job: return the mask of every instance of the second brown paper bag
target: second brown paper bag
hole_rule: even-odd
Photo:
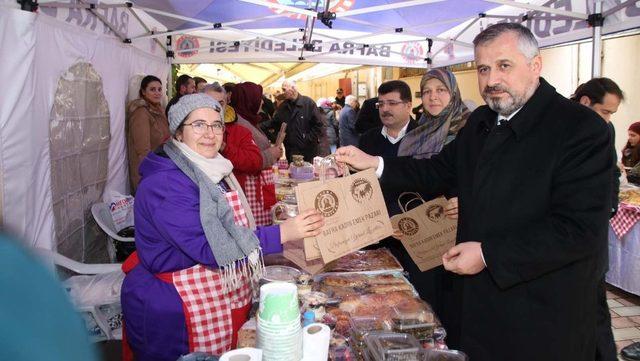
[[[313,259],[314,248],[316,244],[322,259],[326,263],[376,242],[391,235],[392,228],[378,180],[373,169],[369,169],[346,177],[314,182],[302,183],[297,186],[296,193],[299,209],[303,210],[313,208],[317,210],[323,215],[325,224],[320,235],[312,238],[305,239],[305,251],[307,260]]]
[[[402,234],[400,238],[403,245],[421,271],[429,270],[442,264],[442,255],[456,244],[457,220],[448,219],[445,215],[446,199],[442,197],[426,202],[416,193],[403,193],[400,197],[407,194],[416,195],[406,205],[414,201],[419,201],[424,204],[407,211],[399,200],[400,208],[405,212],[392,217],[391,221],[394,228],[400,230]]]

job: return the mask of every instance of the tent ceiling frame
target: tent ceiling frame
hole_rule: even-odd
[[[212,27],[216,23],[209,21],[203,21],[199,19],[179,15],[146,7],[136,7],[136,8],[146,12],[167,17],[186,21],[201,25],[208,25]]]
[[[471,20],[475,18],[478,18],[478,14],[473,16],[469,16],[463,17],[444,20],[439,21],[426,24],[424,24],[412,26],[412,29],[424,28],[429,27],[442,25],[454,22],[464,23],[466,21]]]
[[[279,4],[280,3],[271,2],[263,0],[240,0],[240,1],[270,8],[298,14],[306,16],[310,16],[312,17],[317,16],[316,12],[309,10],[302,9],[297,7]]]
[[[213,24],[205,25],[193,28],[172,31],[156,32],[152,32],[150,31],[146,34],[141,35],[130,38],[133,40],[154,39],[162,37],[174,35],[178,35],[195,31],[202,30],[206,30],[213,29]]]
[[[154,32],[149,29],[149,28],[142,20],[135,10],[128,6],[128,10],[131,15],[137,20],[146,32],[150,34]],[[162,48],[165,52],[166,54],[167,49],[165,45],[159,40],[156,38],[154,38],[153,41]]]
[[[487,2],[500,4],[523,9],[532,10],[559,15],[563,15],[572,18],[580,20],[585,20],[589,16],[585,13],[581,13],[577,12],[551,8],[543,6],[517,2],[509,0],[482,0]]]
[[[477,17],[468,24],[451,39],[452,41],[446,43],[431,55],[432,59],[434,58],[441,52],[452,42],[456,40],[470,28],[481,19],[481,17]]]
[[[86,10],[88,11],[95,16],[108,28],[122,41],[125,42],[126,36],[126,34],[122,34],[119,30],[114,27],[104,15],[100,14],[92,7]],[[84,0],[78,0],[79,4],[84,4]]]
[[[639,0],[627,0],[609,9],[601,14],[605,17],[606,17],[626,7],[632,3],[634,3],[638,1]]]
[[[433,36],[428,34],[416,32],[414,31],[403,29],[402,34],[414,36],[421,38],[424,40],[429,39],[436,41],[446,42],[450,40],[450,39],[438,37],[439,36]],[[391,34],[397,34],[395,28],[388,28],[381,25],[359,20],[356,21],[363,25],[367,25],[372,27],[381,29],[385,29]],[[457,45],[466,47],[473,48],[473,44],[469,43],[455,40],[455,44]],[[354,19],[345,18],[342,20],[349,21],[353,21]]]
[[[221,68],[227,71],[241,79],[244,79],[244,76],[237,71],[224,64],[216,64],[216,66]]]
[[[275,74],[280,72],[280,70],[272,69],[269,68],[258,64],[256,63],[241,63],[244,65],[258,69],[266,71],[272,74]]]
[[[292,67],[278,74],[275,74],[262,81],[260,84],[264,87],[266,87],[277,81],[280,77],[284,77],[286,79],[291,77],[306,70],[307,70],[316,65],[317,64],[311,63],[298,63]]]
[[[99,3],[95,4],[77,3],[52,2],[51,2],[39,2],[38,5],[39,7],[50,8],[59,8],[82,9],[94,9],[99,8],[97,9],[119,8],[130,7],[126,4],[111,4]]]
[[[397,9],[427,4],[441,2],[446,0],[408,0],[410,1],[399,2],[384,5],[372,6],[354,10],[349,10],[342,12],[336,13],[336,18],[342,18],[346,17],[366,14],[370,14],[370,13],[388,10],[397,10]]]

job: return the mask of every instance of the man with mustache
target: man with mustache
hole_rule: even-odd
[[[417,126],[417,121],[411,117],[412,100],[410,87],[405,82],[398,80],[393,80],[381,84],[378,89],[378,100],[375,104],[376,109],[378,109],[380,119],[383,125],[370,129],[361,136],[357,147],[364,152],[373,155],[387,157],[397,157],[399,147],[406,133]],[[398,205],[397,198],[401,192],[389,192],[383,191],[384,198],[390,215],[402,213]]]
[[[418,160],[406,158],[387,159],[368,155],[353,147],[339,148],[337,159],[357,169],[375,168],[384,190],[411,189],[437,193],[455,187],[459,197],[458,243],[442,256],[445,269],[458,275],[454,284],[457,297],[448,305],[455,317],[448,316],[442,320],[449,333],[448,344],[466,352],[472,360],[546,360],[593,360],[595,355],[598,271],[596,267],[602,242],[606,242],[610,209],[611,176],[615,162],[610,151],[611,141],[606,125],[595,112],[558,94],[552,86],[540,76],[542,64],[536,39],[528,29],[517,23],[500,23],[488,27],[473,40],[479,88],[486,104],[473,112],[455,140],[444,147],[441,153],[429,159]]]

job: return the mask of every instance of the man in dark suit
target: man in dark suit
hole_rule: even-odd
[[[459,217],[457,244],[442,256],[445,269],[459,275],[457,302],[450,304],[459,317],[442,320],[451,335],[449,344],[466,352],[473,361],[498,360],[538,361],[543,360],[593,360],[595,353],[598,272],[596,268],[602,244],[607,238],[613,160],[607,126],[594,112],[561,96],[540,75],[542,63],[535,38],[527,28],[515,23],[503,23],[489,26],[474,39],[479,88],[487,105],[476,109],[456,139],[434,158],[421,160],[399,158],[394,160],[370,156],[354,147],[339,148],[337,160],[358,169],[375,168],[384,189],[417,189],[430,192],[444,191],[455,186],[459,196]]]
[[[359,140],[358,148],[368,154],[387,157],[397,157],[398,150],[403,139],[407,132],[418,126],[416,120],[411,117],[412,100],[410,87],[404,82],[399,80],[393,80],[381,84],[378,89],[378,100],[375,104],[376,110],[378,108],[381,125],[373,128],[362,134]],[[383,190],[385,200],[390,216],[401,213],[397,200],[398,197],[402,191],[387,192]]]
[[[570,99],[579,102],[593,110],[607,123],[611,139],[611,149],[614,159],[616,158],[615,141],[615,129],[611,121],[611,116],[616,113],[620,104],[624,98],[623,92],[613,80],[603,77],[592,79],[580,85]],[[596,361],[617,361],[617,353],[611,327],[611,317],[606,296],[606,284],[605,279],[609,264],[608,249],[608,240],[602,244],[603,248],[600,252],[601,258],[598,267],[601,279],[598,288],[598,299],[599,305],[597,317],[597,326]],[[620,169],[616,166],[612,175],[612,192],[610,217],[614,216],[618,208],[619,185]]]

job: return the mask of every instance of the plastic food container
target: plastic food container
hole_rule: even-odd
[[[374,361],[420,361],[421,353],[422,348],[416,339],[412,335],[395,333],[383,333],[373,332],[366,335],[364,339],[367,347]]]
[[[388,332],[391,330],[391,326],[388,321],[382,319],[374,316],[355,316],[350,318],[350,343],[358,359],[363,361],[366,346],[365,344],[364,337],[371,332]]]
[[[264,283],[268,283],[277,281],[293,283],[295,284],[298,278],[301,274],[300,271],[292,267],[276,265],[266,266],[264,272],[262,279]]]
[[[452,350],[444,350],[432,349],[426,350],[426,349],[421,351],[421,357],[420,361],[469,361],[467,355],[460,351]]]
[[[422,303],[420,307],[415,307],[415,305],[408,307],[402,304],[393,307],[392,328],[394,332],[411,334],[413,336],[419,341],[425,341],[434,337],[434,329],[438,326],[438,322],[433,312],[428,304]]]
[[[350,318],[350,332],[351,338],[353,343],[360,343],[364,346],[364,337],[369,333],[373,331],[387,331],[387,332],[391,330],[391,325],[386,321],[380,318],[373,316],[355,316]]]

